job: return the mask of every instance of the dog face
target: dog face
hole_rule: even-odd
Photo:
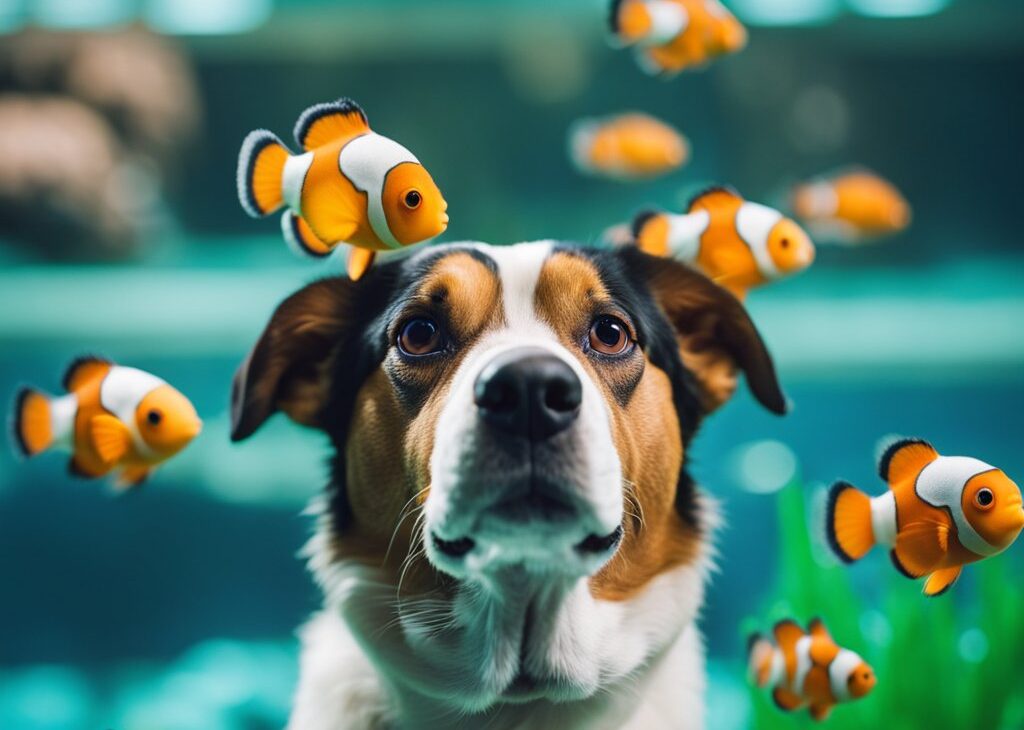
[[[315,282],[282,303],[238,375],[233,394],[233,439],[246,438],[276,409],[329,435],[337,454],[312,557],[315,571],[381,670],[431,696],[448,694],[459,709],[476,711],[498,703],[582,698],[634,670],[690,620],[699,604],[699,576],[682,589],[695,594],[677,618],[652,621],[641,610],[667,612],[680,595],[654,595],[651,586],[682,570],[697,571],[706,538],[700,500],[686,472],[686,447],[701,419],[735,390],[737,368],[744,371],[753,393],[768,408],[781,413],[785,406],[769,355],[744,309],[732,296],[686,266],[626,249],[598,252],[541,242],[504,247],[473,244],[438,247],[375,268],[359,282],[333,278]]]

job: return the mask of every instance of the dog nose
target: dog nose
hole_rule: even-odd
[[[548,351],[538,348],[518,348],[499,355],[481,371],[475,383],[474,398],[482,419],[499,430],[537,442],[547,439],[569,427],[578,415],[582,399],[582,385],[577,375],[567,363]]]

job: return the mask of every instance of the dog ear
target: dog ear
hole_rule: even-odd
[[[786,401],[770,355],[746,309],[732,294],[690,267],[670,259],[650,256],[635,249],[626,249],[626,255],[644,274],[652,295],[674,329],[682,362],[694,375],[700,385],[702,406],[706,412],[711,412],[726,402],[736,390],[737,369],[744,371],[750,391],[765,408],[779,415],[787,411]]]
[[[330,375],[338,351],[350,337],[354,322],[356,284],[346,278],[336,277],[314,282],[290,296],[278,306],[257,343],[235,374],[231,396],[232,441],[240,441],[254,433],[278,409],[298,423],[320,428],[322,409],[329,397]]]

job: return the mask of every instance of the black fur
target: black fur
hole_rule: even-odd
[[[837,557],[843,562],[848,564],[854,562],[855,558],[847,554],[842,548],[837,538],[835,530],[835,512],[837,501],[841,493],[849,489],[856,489],[852,485],[844,481],[837,481],[829,490],[826,508],[826,537],[829,545]]]
[[[880,458],[878,466],[878,472],[881,478],[889,483],[889,471],[892,460],[897,452],[906,446],[914,444],[920,444],[928,447],[933,448],[928,442],[917,438],[904,438],[896,441],[888,446]]]
[[[364,122],[368,124],[367,116],[360,106],[355,102],[347,97],[343,97],[334,102],[322,103],[311,106],[302,113],[297,121],[293,131],[295,139],[299,146],[305,149],[305,138],[314,122],[326,115],[335,114],[347,114],[357,112]]]
[[[101,356],[87,354],[75,358],[66,369],[62,377],[62,386],[64,390],[70,392],[70,382],[76,370],[84,364],[95,362],[108,364],[112,364],[110,360]]]

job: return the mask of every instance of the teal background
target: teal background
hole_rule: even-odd
[[[348,94],[363,104],[375,129],[408,145],[431,171],[449,201],[452,224],[442,240],[476,239],[496,243],[551,237],[588,242],[645,206],[679,207],[689,194],[710,182],[729,182],[752,199],[783,206],[790,183],[849,164],[867,164],[900,186],[915,210],[909,231],[871,246],[822,247],[811,271],[751,294],[748,305],[777,360],[793,412],[781,420],[759,409],[744,390],[706,425],[691,450],[695,473],[727,517],[717,539],[720,555],[702,622],[710,656],[709,727],[714,730],[800,726],[747,688],[742,661],[745,634],[788,614],[803,621],[821,612],[841,643],[865,654],[879,670],[879,691],[856,706],[837,708],[831,727],[1024,728],[1024,555],[1020,546],[967,572],[952,594],[928,602],[877,553],[852,568],[835,567],[818,531],[824,487],[839,477],[878,493],[874,465],[878,443],[892,434],[923,436],[944,452],[976,456],[1024,476],[1024,314],[1020,163],[1024,156],[1024,5],[1014,0],[896,0],[884,7],[913,17],[880,17],[869,0],[745,0],[727,3],[749,24],[751,43],[744,52],[668,82],[646,77],[604,38],[604,2],[280,2],[249,0],[215,3],[126,0],[95,2],[0,2],[0,48],[30,27],[72,27],[94,35],[139,20],[167,36],[190,68],[200,112],[195,134],[173,156],[156,194],[157,220],[127,256],[99,261],[85,248],[66,256],[45,240],[28,240],[0,211],[0,395],[8,399],[24,381],[55,391],[67,361],[87,350],[160,374],[190,396],[207,425],[201,437],[137,493],[116,497],[106,484],[72,480],[58,454],[25,462],[0,452],[0,728],[253,729],[283,726],[296,676],[294,631],[320,600],[297,555],[312,526],[300,510],[325,482],[326,443],[279,417],[248,442],[230,446],[226,408],[231,375],[280,299],[312,277],[341,270],[341,262],[307,263],[289,256],[274,220],[250,221],[236,203],[234,173],[238,146],[249,129],[266,126],[288,141],[297,114],[310,104]],[[565,131],[575,118],[641,109],[679,126],[692,144],[692,161],[680,171],[654,182],[629,185],[580,177],[567,161]],[[1,73],[0,97],[26,90]]]

